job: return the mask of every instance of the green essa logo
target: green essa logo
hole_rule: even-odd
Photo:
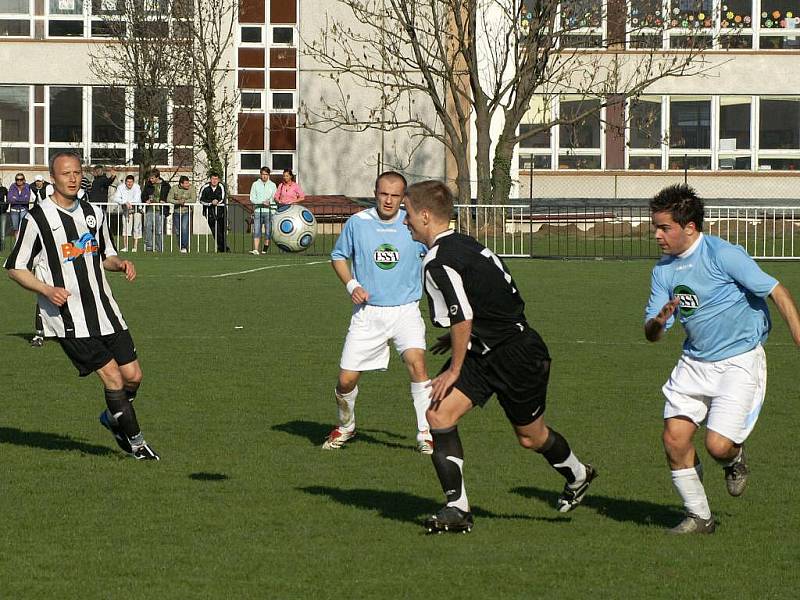
[[[674,288],[673,297],[678,299],[680,303],[679,308],[682,316],[687,317],[693,315],[700,305],[699,299],[692,289],[684,285],[679,285]]]
[[[399,250],[390,244],[382,244],[374,251],[373,256],[375,263],[380,269],[387,270],[393,269],[400,260],[400,255]]]

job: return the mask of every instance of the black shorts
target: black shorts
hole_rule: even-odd
[[[468,397],[475,406],[484,406],[493,394],[497,394],[498,400],[505,412],[508,419],[513,425],[522,426],[530,424],[544,413],[551,360],[546,345],[536,331],[527,329],[484,355],[468,353],[459,377],[454,386]],[[449,366],[449,360],[441,370],[446,370]]]
[[[96,371],[113,359],[121,366],[137,360],[137,356],[134,343],[128,330],[124,330],[120,332],[101,336],[84,338],[57,338],[64,351],[78,370],[80,376],[84,377]]]

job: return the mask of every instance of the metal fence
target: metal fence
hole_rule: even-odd
[[[452,225],[455,229],[474,237],[497,254],[506,257],[573,258],[655,258],[661,254],[652,234],[648,206],[598,204],[593,206],[542,205],[529,203],[501,205],[457,205]],[[218,245],[200,204],[188,205],[186,217],[176,216],[172,205],[152,204],[127,213],[116,202],[103,205],[108,215],[109,226],[119,249],[126,252],[180,253],[182,247],[189,253],[218,253]],[[756,259],[800,259],[800,207],[711,206],[706,208],[705,231],[742,246]],[[312,207],[318,222],[314,243],[303,255],[324,256],[329,254],[345,222],[358,207],[328,206],[317,204]],[[252,214],[250,206],[230,203],[224,214],[225,245],[233,253],[243,254],[253,249]]]
[[[595,206],[491,205],[458,205],[453,224],[454,228],[475,238],[501,256],[510,257],[595,258],[655,258],[661,254],[653,238],[648,206],[617,206],[604,204]],[[742,246],[756,259],[800,259],[800,207],[784,207],[710,206],[706,208],[704,231]]]

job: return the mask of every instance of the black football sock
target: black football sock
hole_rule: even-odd
[[[466,512],[470,510],[463,480],[463,450],[456,426],[445,429],[431,429],[434,450],[432,456],[432,461],[446,498],[448,506],[454,506]]]
[[[543,455],[550,465],[566,479],[568,484],[573,484],[577,481],[582,482],[586,475],[586,471],[584,466],[572,452],[568,443],[564,437],[559,433],[548,427],[549,434],[545,444],[536,451]]]
[[[105,398],[109,414],[114,420],[120,429],[129,439],[133,439],[140,434],[140,429],[133,406],[128,399],[125,390],[111,390],[105,389]]]
[[[141,382],[129,382],[124,385],[124,390],[127,398],[129,402],[133,402],[135,398]]]

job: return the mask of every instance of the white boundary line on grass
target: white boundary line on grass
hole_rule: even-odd
[[[246,270],[213,275],[204,275],[203,278],[219,278],[232,276],[252,273],[270,269],[283,268],[297,266],[302,266],[322,264],[328,263],[331,261],[329,260],[314,261],[305,263],[293,263],[278,265],[270,265]]]

